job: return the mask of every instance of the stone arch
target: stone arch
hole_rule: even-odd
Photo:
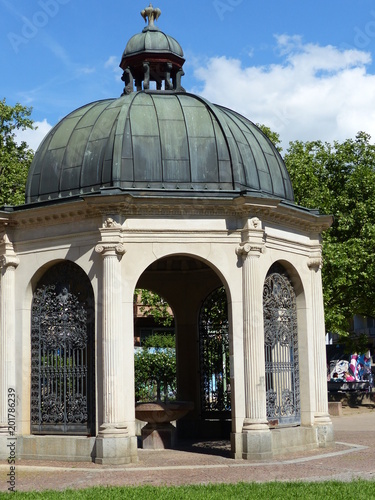
[[[229,305],[231,293],[228,282],[218,268],[210,261],[193,253],[175,253],[168,253],[150,263],[144,270],[139,277],[135,287],[151,289],[165,298],[172,308],[175,314],[178,398],[180,399],[194,402],[194,410],[183,420],[178,423],[180,431],[186,436],[204,436],[208,425],[202,420],[201,409],[199,366],[199,316],[201,308],[207,296],[219,287],[225,287]],[[231,329],[229,320],[229,337],[231,337]]]
[[[209,259],[196,252],[190,252],[168,251],[158,254],[157,258],[153,254],[153,258],[146,261],[139,270],[134,282],[133,288],[135,289],[140,281],[143,274],[154,266],[159,262],[175,258],[184,258],[198,261],[212,270],[217,276],[221,283],[225,288],[228,299],[228,304],[231,300],[231,290],[227,278],[218,265],[214,261],[214,259]],[[171,304],[174,300],[165,296],[166,300]],[[159,293],[160,289],[156,290],[156,286],[154,292]],[[216,287],[214,286],[212,290]]]
[[[31,433],[36,434],[68,434],[95,435],[95,317],[94,294],[90,281],[85,272],[76,264],[71,261],[61,260],[46,265],[34,275],[34,289],[31,312]]]

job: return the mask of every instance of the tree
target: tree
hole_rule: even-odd
[[[135,354],[135,393],[136,401],[149,401],[155,400],[160,401],[163,395],[164,401],[175,398],[177,385],[176,374],[176,365],[175,336],[172,334],[154,334],[144,340],[142,347]]]
[[[136,401],[145,401],[166,399],[174,398],[177,386],[176,367],[175,334],[157,333],[149,336],[142,340],[142,347],[137,350],[135,354],[135,393]],[[166,327],[172,326],[174,318],[170,311],[169,304],[159,295],[147,289],[136,289],[134,295],[134,303],[140,306],[140,312],[146,317],[152,317],[156,324]]]
[[[261,124],[257,123],[256,126],[261,129],[261,130],[270,140],[279,152],[280,154],[282,151],[281,143],[280,139],[280,135],[277,133],[271,130],[268,126]]]
[[[331,228],[323,234],[323,254],[324,264],[322,273],[327,331],[347,336],[350,330],[350,321],[354,315],[375,316],[375,146],[370,143],[370,136],[363,132],[359,132],[354,140],[349,139],[340,144],[337,140],[332,144],[317,141],[304,143],[299,141],[291,142],[285,157],[285,162],[293,184],[296,203],[309,208],[317,208],[322,213],[334,215],[334,222]]]
[[[7,105],[5,98],[0,103],[0,206],[5,204],[16,205],[24,203],[25,197],[25,189],[28,172],[33,156],[33,152],[24,141],[17,145],[15,131],[17,130],[34,129],[33,122],[30,117],[32,109],[25,107],[18,103],[14,106]]]
[[[141,305],[140,310],[143,314],[143,316],[152,316],[156,323],[161,325],[165,327],[170,327],[173,323],[173,315],[169,311],[169,305],[162,297],[155,293],[149,290],[145,289],[135,289],[134,299],[135,303]]]

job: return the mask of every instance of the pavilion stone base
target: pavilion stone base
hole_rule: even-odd
[[[29,435],[27,436],[18,436],[17,441],[16,450],[17,458],[22,459],[48,460],[55,461],[70,461],[75,462],[92,461],[95,455],[95,437],[73,436],[45,436]]]
[[[135,463],[138,461],[137,445],[137,439],[136,435],[131,437],[100,437],[96,438],[96,450],[95,463],[106,465],[117,465]]]
[[[176,434],[176,429],[173,425],[169,423],[155,425],[149,424],[142,428],[141,434],[142,440],[142,449],[152,450],[171,449],[175,448]]]
[[[0,460],[7,460],[10,456],[11,452],[13,452],[14,444],[15,439],[13,439],[8,435],[4,433],[5,434],[0,434]],[[17,452],[17,441],[16,444],[16,454]]]
[[[75,462],[88,462],[95,461],[95,463],[112,465],[133,463],[138,460],[137,449],[137,437],[131,437],[101,438],[78,436],[45,436],[29,435],[27,436],[17,436],[16,445],[16,455],[17,459],[26,459]],[[0,459],[8,459],[6,438],[0,437]]]
[[[243,439],[243,449],[242,458],[246,460],[252,460],[256,461],[269,459],[272,458],[272,441],[271,434],[270,430],[256,430],[252,431],[246,431],[242,433]]]
[[[328,447],[334,445],[334,437],[332,424],[307,427],[299,426],[274,429],[267,431],[250,431],[242,433],[242,446],[243,444],[242,459],[249,460],[259,461],[270,459],[277,456],[303,451],[308,451],[324,447]],[[233,451],[233,439],[237,446],[232,454],[234,458],[239,458],[240,448],[240,442],[237,434],[231,437]]]

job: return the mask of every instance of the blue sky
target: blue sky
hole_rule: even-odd
[[[217,103],[237,110],[256,123],[264,123],[280,134],[285,150],[290,140],[342,140],[353,137],[359,129],[370,133],[375,141],[375,7],[373,0],[190,0],[180,1],[154,0],[153,5],[162,9],[162,14],[157,23],[159,28],[179,41],[186,56],[184,87]],[[0,61],[2,70],[0,98],[6,97],[8,104],[21,103],[33,107],[32,117],[39,127],[37,131],[23,136],[35,149],[49,128],[74,109],[91,101],[119,96],[122,92],[121,71],[118,67],[122,53],[129,38],[143,29],[145,23],[139,12],[150,3],[145,0],[90,0],[0,0]]]

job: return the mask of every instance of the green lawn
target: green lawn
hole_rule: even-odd
[[[309,499],[344,500],[367,500],[375,498],[375,482],[358,480],[346,483],[333,481],[316,483],[298,482],[243,483],[233,484],[203,485],[196,485],[176,487],[153,487],[149,486],[139,487],[101,487],[82,490],[68,490],[61,492],[52,491],[42,492],[13,493],[11,498],[40,499],[46,499],[50,500],[61,499],[73,500],[87,499],[114,500],[118,499],[135,500],[155,500],[159,499],[168,500],[200,499],[205,500],[218,499],[222,500],[229,499],[233,500],[244,499],[256,500],[260,499],[271,500],[300,499],[305,500]],[[8,497],[9,493],[0,493],[0,498]]]

